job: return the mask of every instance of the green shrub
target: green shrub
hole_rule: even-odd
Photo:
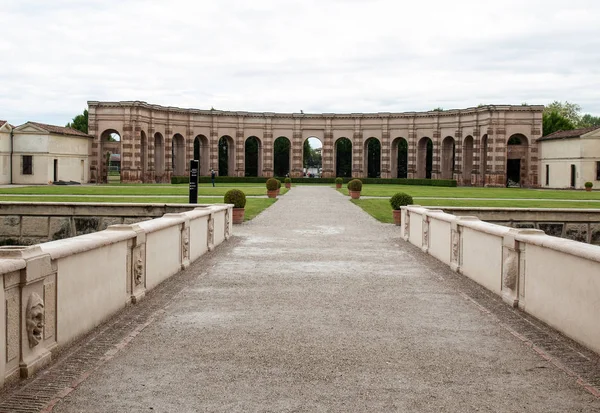
[[[246,204],[246,197],[244,192],[238,189],[231,189],[225,193],[224,198],[224,203],[229,204],[233,204],[235,208],[244,208]]]
[[[402,205],[403,206],[414,204],[413,199],[410,195],[402,192],[401,192],[394,194],[390,199],[390,203],[393,209],[396,210],[400,210]]]
[[[584,184],[586,188],[591,188],[593,187],[593,183],[589,181],[588,182],[584,182],[586,183]]]
[[[286,183],[287,184],[292,182],[291,178],[287,177],[284,179],[285,184]]]
[[[349,180],[347,187],[349,191],[361,191],[362,189],[362,181],[358,179],[354,179],[350,181]]]
[[[277,180],[273,178],[269,178],[266,182],[266,186],[267,190],[272,191],[274,191],[278,189],[278,182]]]
[[[335,180],[336,185],[341,185],[343,182],[343,178],[339,177],[338,176]]]
[[[277,182],[277,189],[280,189],[281,187],[281,181],[279,179],[275,179]]]

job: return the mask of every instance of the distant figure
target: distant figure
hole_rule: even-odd
[[[215,187],[215,183],[216,173],[212,168],[211,171],[211,178],[212,186]]]

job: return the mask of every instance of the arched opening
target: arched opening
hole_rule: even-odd
[[[173,174],[176,176],[181,176],[185,175],[186,166],[185,151],[185,142],[183,136],[179,134],[174,134],[172,142],[172,158]]]
[[[392,143],[391,169],[392,173],[392,177],[397,178],[408,178],[408,142],[403,138],[396,138]]]
[[[147,167],[148,163],[147,152],[147,147],[148,145],[146,133],[142,129],[140,136],[140,166],[141,174],[140,179],[144,182],[146,181]]]
[[[452,179],[455,166],[455,141],[453,137],[447,136],[442,142],[442,152],[441,179]]]
[[[121,134],[117,131],[113,129],[107,129],[101,135],[101,150],[102,158],[100,161],[100,176],[102,177],[101,181],[105,183],[117,183],[121,181]]]
[[[260,140],[256,136],[252,136],[247,138],[245,142],[245,176],[258,177],[260,169],[260,146],[261,148]]]
[[[462,175],[463,185],[471,185],[471,177],[473,165],[473,149],[474,141],[472,136],[467,136],[463,142],[463,168]]]
[[[523,134],[514,134],[508,139],[507,143],[506,186],[520,186],[527,185],[527,167],[528,145],[528,140]]]
[[[350,139],[343,137],[337,140],[335,144],[335,150],[336,154],[335,158],[336,166],[336,177],[351,177],[352,173],[352,143]]]
[[[320,177],[322,170],[322,143],[319,138],[314,137],[310,137],[304,141],[303,148],[303,163],[304,173],[306,177]]]
[[[418,178],[425,179],[431,179],[432,175],[433,161],[433,143],[431,139],[427,137],[424,137],[419,140],[418,147],[417,172]]]
[[[486,185],[487,168],[488,146],[488,137],[486,133],[481,139],[480,169],[481,181],[481,185],[484,186]]]
[[[203,135],[197,135],[194,140],[193,159],[199,161],[199,176],[208,176],[210,168],[209,167],[209,155],[208,153],[209,149],[209,145],[208,138]]]
[[[218,172],[219,176],[231,176],[235,173],[234,169],[235,155],[234,140],[229,136],[225,135],[220,138],[218,145],[219,150],[218,161],[219,168]]]
[[[165,155],[164,140],[163,135],[157,132],[154,136],[154,157],[155,179],[156,182],[162,182],[165,169]]]
[[[283,177],[289,174],[291,169],[290,162],[290,158],[291,144],[288,138],[282,136],[277,138],[274,142],[274,157],[273,155],[274,163],[274,175],[276,176]]]
[[[364,155],[365,153],[364,161],[365,163],[364,168],[367,172],[367,177],[372,178],[379,178],[381,171],[381,146],[380,141],[376,138],[371,137],[366,140],[364,144]]]

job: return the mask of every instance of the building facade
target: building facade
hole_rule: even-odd
[[[17,127],[13,127],[6,123],[0,126],[0,184],[46,184],[61,180],[85,183],[89,182],[89,158],[93,137],[74,129],[32,122],[28,122]]]
[[[121,102],[105,102],[89,101],[89,133],[95,137],[92,147],[91,179],[101,181],[106,175],[106,153],[119,153],[121,157],[121,182],[168,182],[172,175],[188,175],[189,161],[194,158],[200,160],[200,175],[207,175],[212,168],[221,175],[246,176],[251,164],[256,176],[270,177],[287,171],[293,178],[303,175],[303,143],[311,136],[322,142],[322,177],[335,177],[339,172],[341,147],[351,148],[348,161],[351,177],[377,176],[384,178],[406,177],[411,178],[456,179],[460,185],[489,186],[505,186],[509,178],[523,186],[538,186],[539,165],[537,139],[541,137],[543,106],[485,106],[460,110],[396,113],[323,114],[235,112],[164,107],[139,101]],[[275,153],[278,139],[283,139],[288,152],[284,161],[288,164],[282,169]],[[246,153],[250,141],[258,147],[251,160]]]
[[[584,188],[585,182],[592,182],[594,188],[600,187],[600,127],[589,128],[555,132],[539,139],[541,158],[541,179],[540,186],[546,188]]]

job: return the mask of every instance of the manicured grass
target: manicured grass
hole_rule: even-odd
[[[375,196],[390,197],[398,192],[404,192],[414,197],[453,198],[490,198],[513,199],[561,199],[600,200],[600,191],[595,191],[589,192],[577,190],[557,190],[537,189],[503,188],[465,187],[434,187],[402,185],[383,185],[365,184],[362,189],[361,196]],[[347,187],[343,186],[340,190],[343,194],[348,195]]]
[[[0,194],[36,194],[57,195],[61,194],[80,195],[145,195],[149,196],[164,195],[176,195],[187,196],[189,189],[188,185],[143,185],[139,184],[135,185],[64,185],[31,186],[14,188],[0,188]],[[266,189],[265,185],[255,184],[243,184],[222,184],[215,187],[205,184],[199,185],[198,190],[198,195],[209,196],[222,196],[230,189],[236,188],[241,190],[248,196],[255,196],[266,195]],[[281,190],[282,196],[287,191],[283,186]]]
[[[2,197],[0,194],[0,201],[25,202],[85,202],[96,203],[100,202],[105,203],[149,203],[172,204],[187,204],[189,198],[185,197],[168,198],[154,197],[112,197],[108,198],[96,197],[87,197],[83,196],[77,197],[46,196],[40,197],[30,196]],[[245,221],[252,219],[274,203],[278,199],[264,198],[247,198],[245,210]],[[198,204],[206,204],[223,203],[223,197],[216,197],[214,198],[202,198],[198,200]]]
[[[538,201],[516,200],[500,200],[496,201],[490,200],[459,200],[437,199],[415,199],[415,202],[423,206],[472,207],[503,207],[526,208],[577,208],[600,209],[600,203],[596,202],[580,202],[558,201]],[[359,206],[373,217],[382,222],[389,223],[393,223],[392,209],[388,199],[359,199],[350,201]]]

